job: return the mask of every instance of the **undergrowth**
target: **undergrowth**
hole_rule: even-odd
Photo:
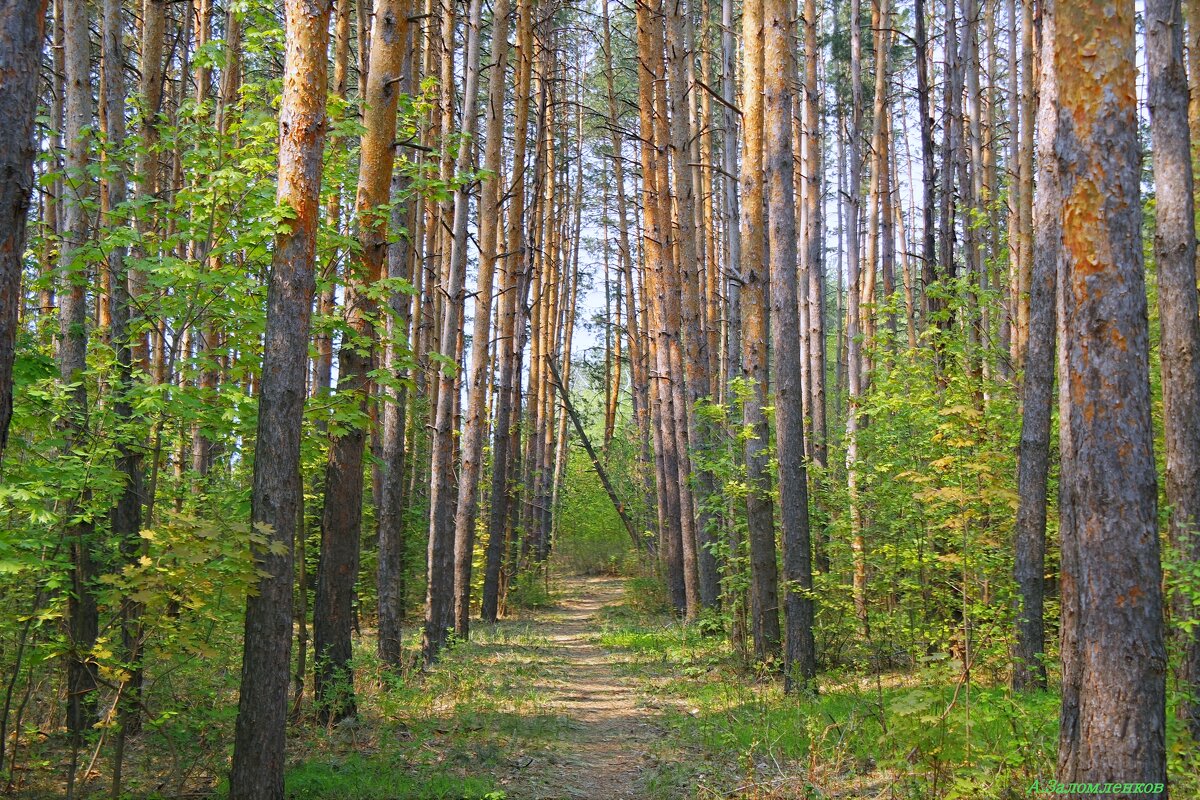
[[[1060,699],[1055,692],[1016,693],[1000,683],[965,679],[956,661],[934,658],[916,669],[884,671],[844,668],[820,674],[818,695],[784,695],[778,677],[753,670],[732,651],[725,637],[704,636],[701,625],[685,626],[663,614],[646,611],[642,582],[629,580],[623,605],[605,610],[594,641],[619,654],[621,669],[644,684],[671,735],[663,747],[678,747],[694,755],[663,766],[647,785],[655,797],[748,798],[884,797],[918,800],[929,798],[1025,798],[1034,782],[1054,777]],[[1200,797],[1193,751],[1189,757],[1179,757],[1179,746],[1173,747],[1172,797]]]

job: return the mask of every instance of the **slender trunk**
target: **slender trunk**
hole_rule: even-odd
[[[1061,256],[1061,205],[1057,160],[1054,154],[1057,125],[1057,89],[1050,47],[1053,37],[1052,16],[1047,15],[1043,29],[1043,55],[1039,94],[1038,137],[1038,179],[1033,232],[1037,241],[1036,255],[1031,266],[1028,303],[1024,321],[1027,344],[1023,351],[1022,426],[1018,454],[1018,504],[1014,547],[1015,553],[1014,573],[1019,593],[1014,658],[1013,687],[1020,690],[1046,687],[1044,615],[1046,530],[1048,495],[1049,456],[1055,361],[1056,292]]]
[[[67,3],[64,9],[64,68],[66,171],[60,289],[60,336],[58,348],[60,378],[68,390],[68,407],[61,423],[66,444],[65,453],[82,446],[88,434],[88,404],[86,372],[87,322],[87,271],[83,251],[91,234],[86,205],[93,194],[92,179],[88,173],[91,137],[88,131],[93,122],[90,55],[89,14],[85,3]],[[97,667],[90,655],[98,634],[97,603],[92,583],[96,575],[93,525],[85,520],[72,523],[66,531],[72,554],[71,592],[68,602],[69,653],[67,663],[67,726],[75,751],[96,717]],[[73,788],[74,768],[68,778],[68,794]],[[73,505],[87,498],[72,498]]]
[[[1200,516],[1200,397],[1200,325],[1196,281],[1196,241],[1187,106],[1189,95],[1183,52],[1181,0],[1150,0],[1146,6],[1146,44],[1149,102],[1154,153],[1156,212],[1155,259],[1158,271],[1166,466],[1166,500],[1171,509],[1170,539],[1180,565],[1194,565],[1200,561],[1200,536],[1196,535]],[[1195,603],[1181,590],[1173,599],[1174,622],[1180,632],[1181,655],[1177,676],[1186,694],[1177,711],[1195,739],[1200,739],[1200,632],[1197,626]]]
[[[471,594],[471,570],[474,553],[474,535],[485,438],[487,434],[486,399],[490,389],[488,361],[494,271],[498,255],[497,245],[501,227],[502,181],[501,177],[509,4],[508,0],[498,0],[494,12],[491,60],[493,65],[489,88],[488,113],[482,137],[486,143],[483,167],[489,176],[482,184],[479,214],[479,246],[480,258],[475,301],[471,359],[468,371],[468,411],[461,447],[461,463],[455,523],[455,632],[462,638],[468,637]]]
[[[395,388],[383,387],[382,430],[382,483],[377,511],[378,555],[377,578],[378,595],[378,653],[383,662],[394,669],[400,666],[402,650],[402,624],[405,614],[405,558],[404,521],[409,495],[405,490],[409,452],[404,445],[409,416],[406,358],[411,340],[410,321],[413,298],[403,292],[392,292],[389,297],[383,369],[389,379],[401,382]],[[410,221],[418,219],[419,209],[415,202],[399,203],[412,195],[411,180],[402,170],[392,176],[391,228],[398,234],[387,253],[387,274],[390,279],[403,279],[415,283],[420,272],[415,245],[418,241]],[[413,68],[415,27],[407,24],[405,36],[406,61],[399,88],[402,95],[414,92],[417,77]]]
[[[739,201],[738,124],[736,81],[736,47],[733,0],[722,0],[721,42],[723,119],[722,150],[723,225],[726,236],[723,268],[726,287],[726,317],[723,341],[724,380],[726,385],[724,400],[729,418],[729,434],[735,429],[739,403],[728,388],[741,373],[740,345],[741,339],[741,213]],[[746,651],[745,594],[736,581],[730,580],[726,601],[732,616],[730,639],[736,652],[742,655]],[[730,557],[726,561],[726,579],[735,577],[734,571],[740,562],[741,539],[735,519],[736,514],[732,502],[727,504],[725,534]],[[730,434],[729,457],[736,464],[740,455]]]
[[[874,357],[876,334],[875,308],[876,304],[876,273],[881,270],[886,273],[890,266],[880,255],[887,250],[886,240],[890,232],[890,220],[882,198],[889,187],[887,147],[887,115],[888,63],[887,54],[888,0],[872,0],[871,23],[874,34],[875,65],[874,86],[874,103],[871,148],[872,162],[867,217],[866,259],[862,267],[860,305],[860,327],[863,338],[864,355],[860,365],[862,373],[860,381],[865,391]]]
[[[1021,118],[1020,85],[1022,60],[1019,55],[1018,36],[1017,0],[1006,0],[1008,20],[1007,43],[1008,95],[1006,106],[1008,117],[1008,133],[1006,159],[1007,173],[1007,234],[1008,256],[1007,285],[1002,295],[1004,315],[1001,324],[1002,345],[1007,348],[1012,369],[1017,369],[1017,337],[1016,314],[1019,302],[1020,246],[1020,175],[1019,162],[1021,129],[1033,121]]]
[[[744,140],[743,147],[741,240],[742,248],[741,274],[742,328],[742,357],[744,377],[752,383],[750,396],[743,405],[743,424],[753,432],[744,442],[747,474],[747,533],[750,550],[750,579],[751,620],[755,655],[759,661],[773,660],[780,652],[779,608],[775,541],[767,451],[769,435],[765,411],[768,387],[767,260],[765,249],[765,228],[763,170],[765,162],[763,89],[765,84],[764,11],[763,0],[747,0],[743,7],[744,72],[743,107]],[[795,308],[794,294],[790,304]]]
[[[931,315],[940,308],[940,303],[928,290],[937,280],[938,273],[936,243],[935,209],[937,200],[936,193],[936,168],[934,156],[933,121],[930,99],[931,90],[929,83],[929,46],[925,25],[925,0],[915,0],[914,12],[915,22],[915,45],[917,61],[917,92],[922,161],[922,276],[921,309],[922,322],[926,330],[931,326]]]
[[[430,488],[430,522],[425,625],[423,635],[423,655],[426,663],[432,662],[441,650],[454,626],[454,518],[456,495],[453,471],[454,443],[455,371],[442,364],[439,370],[439,385],[433,434]],[[440,351],[444,355],[454,354],[462,324],[463,288],[466,265],[467,227],[469,196],[466,186],[461,186],[454,192],[453,235],[443,312]],[[468,31],[461,129],[467,141],[459,150],[455,172],[462,175],[469,169],[475,141],[481,0],[471,0],[468,15]]]
[[[943,133],[941,145],[941,167],[939,195],[939,279],[943,281],[943,291],[952,289],[951,282],[956,278],[955,247],[956,234],[955,207],[955,175],[961,140],[961,104],[962,88],[959,82],[957,13],[956,0],[946,0],[946,26],[944,51],[946,63],[943,84]],[[956,312],[954,304],[940,301],[936,310],[940,317],[937,327],[942,331],[950,331],[954,327]],[[935,339],[944,381],[945,369],[944,337],[940,336]]]
[[[862,169],[860,146],[862,135],[861,29],[859,0],[851,0],[851,61],[850,66],[852,99],[849,141],[849,185],[845,194],[847,211],[847,312],[846,316],[848,399],[846,430],[846,456],[853,568],[853,590],[855,609],[862,631],[867,631],[867,576],[862,511],[858,496],[858,435],[862,397],[863,356],[860,335],[859,245]]]
[[[321,553],[314,610],[315,687],[321,718],[335,721],[356,714],[351,667],[354,587],[358,578],[363,498],[363,464],[375,339],[373,327],[376,305],[370,294],[373,286],[383,277],[387,255],[387,204],[390,199],[400,75],[405,60],[408,8],[405,0],[381,0],[376,9],[372,53],[367,77],[356,210],[358,215],[361,260],[348,269],[345,303],[348,326],[339,351],[338,391],[356,403],[359,421],[346,424],[330,442],[322,523]]]
[[[514,462],[518,451],[510,446],[518,403],[514,403],[514,388],[522,348],[517,331],[518,310],[523,306],[519,286],[527,257],[524,245],[525,197],[525,166],[530,98],[532,27],[533,0],[519,0],[516,44],[514,53],[515,77],[514,100],[514,134],[512,180],[508,192],[511,198],[507,219],[505,256],[501,259],[500,328],[496,346],[499,369],[492,452],[491,496],[485,574],[480,617],[486,622],[495,622],[498,616],[501,572],[510,508],[510,485],[516,474]],[[504,80],[503,75],[498,71],[492,80]]]
[[[664,220],[662,196],[668,191],[663,179],[666,170],[657,163],[666,156],[656,149],[656,86],[662,86],[654,69],[662,67],[661,48],[655,49],[656,8],[647,4],[653,0],[640,0],[637,4],[638,82],[643,184],[643,250],[649,314],[647,329],[651,332],[650,353],[655,374],[653,380],[657,493],[660,507],[660,556],[665,568],[669,599],[677,612],[686,611],[687,599],[683,564],[679,476],[672,393],[670,387],[670,331],[666,317],[664,259],[669,258],[669,217]]]
[[[336,288],[340,250],[334,247],[323,264],[318,286],[316,313],[319,326],[314,337],[316,354],[314,361],[311,391],[314,397],[326,398],[332,388],[333,342],[333,331],[330,324],[335,308]],[[348,94],[349,55],[351,32],[351,0],[337,0],[334,8],[333,55],[331,93],[344,103]],[[340,186],[330,193],[326,208],[327,223],[335,231],[341,231],[342,199]],[[338,136],[331,139],[330,148],[336,152],[345,147],[344,137]],[[317,424],[323,434],[327,429],[327,421],[323,416]]]
[[[689,615],[693,616],[702,608],[712,608],[717,605],[718,579],[716,560],[711,550],[713,519],[705,509],[708,499],[716,492],[712,471],[702,466],[694,468],[690,452],[704,453],[710,448],[709,438],[697,411],[697,403],[708,399],[711,392],[707,337],[703,328],[701,305],[701,277],[696,268],[701,259],[695,215],[698,205],[690,147],[693,141],[686,119],[692,106],[690,90],[693,83],[691,50],[686,42],[683,0],[668,0],[669,10],[666,27],[671,117],[670,146],[674,164],[673,175],[677,206],[679,254],[675,281],[680,285],[683,353],[686,375],[675,375],[677,380],[686,378],[685,410],[686,444],[680,455],[681,480],[688,483],[695,513],[688,516],[684,523],[692,523],[692,534],[684,538],[685,558],[695,563],[695,568],[685,567],[685,577],[695,576],[694,603],[689,604]]]
[[[791,69],[770,69],[764,74],[765,140],[764,164],[767,182],[770,316],[770,331],[774,360],[773,389],[781,517],[786,643],[784,654],[785,691],[811,688],[816,669],[813,623],[812,578],[804,436],[804,414],[800,382],[802,354],[799,331],[796,267],[797,259],[796,222],[793,173]],[[792,33],[790,0],[765,0],[763,10],[764,64],[789,64]]]
[[[115,357],[115,375],[111,386],[113,412],[118,421],[115,468],[122,477],[123,485],[111,513],[111,529],[125,563],[134,563],[141,548],[142,468],[139,444],[131,429],[133,409],[130,397],[133,367],[128,329],[131,309],[124,247],[115,246],[107,254],[109,318],[109,334]],[[124,88],[121,5],[118,0],[104,0],[102,23],[103,105],[100,122],[111,151],[119,152],[125,140],[125,92]],[[119,796],[126,736],[138,728],[141,675],[141,604],[125,596],[121,603],[121,652],[130,676],[120,688],[119,728],[114,746],[113,795]],[[107,223],[115,229],[121,225],[126,199],[126,178],[122,162],[116,160],[101,183],[101,204],[108,218]]]
[[[803,257],[808,281],[808,334],[812,406],[806,410],[812,421],[813,440],[812,444],[813,460],[823,470],[827,467],[828,455],[826,409],[825,302],[825,286],[823,180],[823,162],[820,108],[821,99],[818,81],[819,44],[817,0],[805,0],[804,17],[805,74],[804,79],[804,140],[806,169],[804,202],[806,206],[804,240],[806,251]]]
[[[1019,185],[1019,201],[1018,280],[1016,326],[1016,351],[1015,366],[1019,371],[1023,364],[1031,333],[1030,307],[1034,264],[1034,145],[1035,137],[1034,40],[1033,35],[1034,19],[1033,0],[1022,0],[1022,48],[1024,55],[1021,65],[1020,86],[1020,113],[1021,125],[1018,163]],[[1042,71],[1051,70],[1049,57],[1042,57],[1041,62]],[[1045,34],[1043,21],[1043,39]]]

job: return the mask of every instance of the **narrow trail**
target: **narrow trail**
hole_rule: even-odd
[[[533,629],[546,643],[547,667],[538,681],[538,688],[545,691],[546,707],[569,722],[551,763],[538,764],[513,781],[509,788],[511,797],[544,800],[555,798],[605,798],[609,800],[639,800],[644,797],[643,780],[652,760],[648,746],[662,735],[655,722],[655,712],[643,705],[640,684],[616,671],[617,656],[593,643],[590,636],[597,630],[596,615],[603,607],[619,603],[623,585],[619,579],[567,577],[560,584],[562,599],[556,607],[535,615]]]

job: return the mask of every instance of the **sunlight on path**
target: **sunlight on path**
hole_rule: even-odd
[[[661,733],[653,723],[653,713],[640,705],[638,684],[614,671],[614,655],[588,641],[596,628],[595,615],[604,607],[620,602],[623,583],[618,579],[570,577],[563,579],[561,602],[554,608],[538,615],[534,627],[545,639],[553,656],[545,676],[537,683],[548,692],[547,705],[571,721],[552,763],[537,766],[508,786],[511,797],[545,800],[552,798],[605,798],[609,800],[635,800],[643,797],[639,779],[650,765],[649,746]]]

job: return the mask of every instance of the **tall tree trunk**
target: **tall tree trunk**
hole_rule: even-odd
[[[803,260],[808,282],[808,334],[812,406],[806,410],[812,421],[813,441],[811,446],[815,463],[824,471],[828,464],[827,424],[826,420],[825,285],[823,182],[823,162],[820,108],[821,100],[818,82],[818,66],[820,55],[817,0],[804,0],[804,43],[805,53],[804,102],[805,192],[803,201],[806,205]]]
[[[1161,352],[1166,460],[1166,500],[1171,509],[1170,538],[1180,564],[1191,565],[1200,560],[1200,378],[1200,325],[1196,281],[1196,241],[1188,116],[1188,85],[1183,55],[1182,14],[1180,0],[1149,0],[1146,6],[1146,55],[1156,200],[1155,258],[1159,279],[1159,303],[1162,332]],[[1187,694],[1177,709],[1195,739],[1200,741],[1200,629],[1196,628],[1194,604],[1183,591],[1173,598],[1174,622],[1180,631],[1181,656],[1178,671],[1179,682]]]
[[[518,309],[524,305],[519,287],[527,256],[524,244],[525,202],[525,172],[532,59],[532,22],[533,0],[518,0],[517,36],[514,54],[515,75],[514,102],[514,134],[512,180],[508,191],[511,198],[506,224],[506,251],[501,263],[500,329],[496,344],[499,366],[492,452],[491,496],[485,574],[480,617],[486,622],[496,622],[499,609],[500,581],[507,527],[510,514],[510,483],[516,477],[515,462],[518,450],[510,447],[514,425],[514,404],[514,392],[522,347],[517,329]],[[492,80],[504,80],[502,74]]]
[[[736,42],[733,0],[722,0],[721,43],[723,127],[722,134],[722,220],[726,239],[723,265],[726,290],[726,317],[723,341],[723,378],[726,389],[723,399],[730,419],[729,429],[733,430],[740,405],[729,387],[741,373],[740,345],[741,341],[741,212],[739,200],[738,123],[736,80]],[[730,639],[735,651],[742,655],[746,650],[745,593],[734,581],[728,581],[727,601],[732,617]],[[740,555],[742,542],[735,519],[734,503],[728,503],[726,513],[725,534],[730,555]],[[739,558],[727,558],[724,578],[734,577]],[[730,436],[729,457],[734,464],[741,454]]]
[[[405,614],[405,581],[406,577],[404,523],[409,497],[406,491],[408,451],[405,445],[406,428],[409,420],[407,370],[407,349],[411,348],[410,327],[412,309],[417,299],[397,290],[389,294],[383,369],[391,380],[401,382],[395,388],[383,387],[382,430],[382,484],[377,511],[378,654],[383,662],[394,669],[401,665],[402,625]],[[389,279],[406,279],[415,286],[420,272],[413,221],[419,218],[419,204],[413,201],[401,206],[400,200],[410,198],[411,178],[403,171],[394,171],[391,188],[392,208],[391,226],[396,239],[390,244],[387,257]],[[413,94],[417,81],[414,47],[417,31],[413,25],[406,25],[404,73],[398,87],[402,94]]]
[[[61,249],[59,369],[63,385],[69,386],[67,411],[62,423],[67,452],[82,445],[88,434],[88,403],[86,373],[87,321],[87,270],[85,250],[90,234],[88,203],[93,194],[92,179],[88,173],[91,137],[88,131],[93,122],[90,51],[89,12],[85,3],[67,3],[64,9],[65,174],[64,225]],[[98,634],[97,602],[92,584],[97,570],[93,524],[83,520],[71,523],[66,534],[72,551],[71,593],[68,601],[69,651],[67,667],[67,725],[75,751],[94,720],[96,712],[97,665],[90,655]],[[74,780],[74,769],[67,780],[69,794]],[[75,497],[72,505],[87,498]]]
[[[1033,0],[1022,0],[1022,49],[1024,56],[1021,62],[1020,117],[1021,121],[1018,171],[1019,177],[1019,200],[1018,279],[1016,325],[1016,350],[1015,367],[1019,370],[1023,364],[1030,336],[1030,308],[1034,263],[1034,171],[1035,109],[1034,64],[1035,58],[1033,34],[1034,20]],[[1042,70],[1052,69],[1049,65],[1050,59],[1043,46]],[[1043,20],[1043,37],[1045,24]]]
[[[430,492],[430,528],[428,552],[428,579],[423,647],[425,662],[432,662],[441,650],[454,626],[454,515],[457,496],[453,472],[454,438],[455,373],[442,364],[439,370],[439,385],[433,434]],[[453,235],[442,322],[440,353],[453,356],[462,323],[463,287],[466,267],[467,223],[470,197],[464,184],[454,192]],[[455,172],[462,175],[470,168],[476,125],[481,0],[470,0],[467,26],[468,32],[461,128],[467,141],[459,150]]]
[[[1061,196],[1054,148],[1057,128],[1057,90],[1051,46],[1053,37],[1052,15],[1047,15],[1043,23],[1042,54],[1039,94],[1038,137],[1038,162],[1039,170],[1033,232],[1037,240],[1036,255],[1031,266],[1024,323],[1027,346],[1023,349],[1022,424],[1018,455],[1018,505],[1016,522],[1014,572],[1019,594],[1014,658],[1013,687],[1017,689],[1045,688],[1047,681],[1044,622],[1045,564],[1048,478],[1055,361],[1056,291],[1061,255]],[[1032,128],[1035,121],[1030,117],[1024,121]]]
[[[314,259],[325,136],[329,4],[316,0],[287,0],[285,7],[287,37],[281,112],[278,202],[294,210],[290,226],[276,237],[267,302],[267,318],[252,487],[252,523],[272,544],[255,553],[265,574],[247,601],[242,674],[230,785],[230,800],[283,800],[286,712],[292,625],[293,543],[301,497],[299,458],[310,321],[315,283]]]
[[[1020,182],[1019,161],[1021,128],[1033,122],[1021,117],[1019,80],[1022,61],[1019,54],[1018,35],[1017,0],[1006,0],[1008,20],[1007,33],[1007,68],[1008,94],[1006,106],[1008,117],[1008,130],[1006,160],[1007,174],[1007,234],[1008,256],[1007,285],[1002,295],[1004,317],[1001,322],[1001,342],[1007,349],[1011,366],[1017,368],[1017,341],[1016,314],[1019,301],[1020,247]]]
[[[695,608],[688,611],[694,615],[699,609],[716,607],[719,586],[716,562],[711,550],[713,520],[704,507],[715,492],[715,480],[711,471],[703,466],[694,469],[690,452],[703,453],[711,447],[696,405],[711,394],[707,337],[703,329],[701,303],[701,277],[696,269],[701,260],[695,215],[698,205],[692,164],[698,161],[690,156],[693,138],[686,122],[692,104],[690,91],[693,85],[692,54],[686,38],[683,0],[667,0],[670,9],[667,18],[667,45],[671,118],[670,145],[675,167],[673,173],[679,227],[677,279],[681,288],[682,335],[686,375],[675,376],[677,380],[685,380],[687,446],[680,455],[681,480],[689,484],[695,513],[684,521],[693,525],[692,536],[683,538],[687,557],[695,561]],[[685,567],[685,576],[692,573]]]
[[[161,112],[164,91],[163,82],[164,69],[163,57],[166,21],[166,0],[144,0],[142,7],[142,31],[139,64],[140,74],[138,119],[140,124],[139,146],[135,156],[134,171],[137,185],[136,197],[140,203],[157,198],[159,187],[159,163],[155,150],[160,139],[158,117]],[[133,343],[133,360],[143,370],[149,370],[149,336],[144,334]],[[141,270],[131,268],[129,278],[131,295],[136,302],[145,291],[145,276]],[[144,233],[152,223],[139,221],[139,227]],[[153,209],[145,213],[152,221]]]
[[[1063,596],[1062,621],[1063,690],[1057,778],[1065,784],[1130,780],[1165,785],[1165,653],[1148,357],[1149,341],[1142,257],[1135,54],[1135,3],[1124,0],[1108,5],[1063,3],[1054,10],[1052,48],[1059,109],[1055,146],[1061,183],[1063,260],[1059,286],[1059,335],[1064,347],[1059,359],[1061,438],[1060,518]]]
[[[115,374],[111,389],[113,412],[118,421],[115,467],[124,482],[111,513],[111,530],[125,563],[134,563],[139,552],[142,504],[142,468],[139,444],[130,425],[134,415],[131,398],[133,368],[128,328],[131,308],[124,246],[110,248],[107,256],[109,319],[109,334],[115,357]],[[102,22],[103,106],[101,110],[101,124],[111,152],[119,152],[125,140],[125,94],[121,4],[118,0],[104,0]],[[119,709],[119,726],[114,747],[113,794],[119,796],[125,740],[138,726],[141,677],[141,604],[129,597],[121,600],[121,652],[130,676],[121,689],[122,702]],[[101,182],[101,203],[109,225],[116,229],[123,224],[124,205],[127,199],[126,178],[123,163],[117,159]]]
[[[871,147],[872,163],[867,218],[866,260],[863,266],[860,302],[860,326],[866,351],[860,365],[862,372],[860,379],[864,392],[868,382],[876,341],[876,271],[880,270],[885,273],[891,268],[884,253],[890,253],[887,242],[891,230],[890,209],[884,202],[884,195],[890,187],[887,124],[888,63],[888,0],[872,0],[871,23],[874,34],[875,61],[873,119]],[[889,281],[885,277],[885,290]]]
[[[928,288],[938,279],[935,212],[937,202],[936,167],[934,156],[933,121],[930,99],[929,71],[929,46],[925,25],[925,0],[915,0],[914,8],[915,26],[915,44],[917,63],[917,92],[922,161],[922,290],[921,295],[922,323],[927,330],[931,324],[931,315],[940,308],[940,302],[929,293]]]
[[[319,281],[316,310],[319,326],[314,337],[316,354],[313,366],[313,377],[310,391],[314,397],[326,398],[332,387],[333,346],[334,338],[329,322],[334,312],[338,267],[341,251],[334,247],[323,264]],[[348,95],[349,55],[351,32],[351,0],[336,0],[333,12],[334,25],[331,93],[344,103]],[[326,207],[327,224],[335,231],[341,231],[342,211],[342,192],[339,184],[329,195]],[[345,147],[344,136],[335,136],[330,143],[331,150],[336,152]],[[323,416],[317,424],[323,434],[327,429],[327,421]],[[360,93],[364,85],[360,83]]]
[[[479,243],[480,261],[475,301],[471,359],[468,371],[468,412],[461,444],[461,463],[455,525],[455,632],[462,638],[468,637],[471,596],[471,578],[479,487],[487,429],[486,402],[490,390],[488,360],[495,265],[499,255],[498,244],[502,223],[502,147],[504,136],[504,107],[507,61],[509,0],[496,0],[491,52],[492,72],[490,79],[487,118],[482,137],[485,141],[484,168],[488,175],[482,185],[479,212]]]
[[[849,185],[845,194],[847,213],[847,312],[846,316],[848,401],[846,429],[846,457],[853,569],[853,590],[855,609],[862,631],[867,631],[867,576],[862,511],[858,496],[858,436],[863,389],[862,383],[863,371],[862,343],[860,335],[860,251],[859,240],[862,172],[861,144],[862,130],[861,31],[861,12],[859,0],[850,0],[851,48],[850,74],[852,98],[849,140]]]
[[[387,252],[388,214],[401,69],[405,62],[408,8],[405,0],[381,0],[376,9],[370,63],[368,68],[356,209],[359,223],[360,262],[347,270],[345,305],[348,325],[339,353],[338,391],[356,403],[359,416],[331,439],[328,458],[320,560],[314,616],[315,687],[321,718],[335,721],[356,714],[350,660],[352,656],[353,594],[358,575],[363,497],[363,463],[375,335],[372,325],[377,303],[371,298],[372,286],[383,277]]]
[[[660,557],[665,568],[669,598],[677,613],[686,611],[687,599],[683,564],[679,475],[672,393],[669,386],[671,373],[670,342],[671,331],[665,316],[664,259],[669,258],[669,214],[664,220],[662,195],[669,192],[664,180],[666,170],[657,163],[667,156],[656,149],[656,87],[662,87],[656,70],[662,67],[661,48],[655,48],[656,6],[650,6],[651,0],[637,2],[638,80],[642,172],[643,176],[643,246],[648,302],[651,362],[657,374],[652,389],[655,426],[656,484],[660,510]]]
[[[38,81],[47,0],[5,0],[0,5],[0,106],[10,110],[10,116],[0,132],[0,174],[6,176],[0,186],[0,454],[5,448],[12,412],[12,371],[22,298],[21,279],[27,213],[31,202],[35,148],[33,125],[37,105]]]
[[[960,75],[957,11],[957,0],[945,0],[946,22],[944,53],[946,62],[943,84],[943,132],[941,146],[941,168],[939,193],[939,278],[944,281],[943,290],[950,291],[957,272],[955,257],[956,227],[955,177],[961,146],[962,117],[961,112],[962,90]],[[954,303],[938,302],[937,312],[941,312],[938,327],[942,331],[951,331],[954,327],[956,312]],[[944,337],[939,336],[935,340],[944,377],[945,366]]]
[[[743,146],[741,242],[742,246],[742,356],[744,376],[752,383],[750,396],[743,405],[743,422],[753,433],[745,442],[747,477],[747,533],[750,551],[750,576],[751,624],[756,659],[766,662],[777,657],[780,650],[776,553],[767,451],[769,434],[765,413],[768,386],[767,261],[765,234],[763,167],[765,162],[764,133],[765,38],[764,1],[748,0],[743,7],[744,72],[743,105],[744,142]],[[773,71],[781,66],[773,63]]]
[[[786,641],[784,656],[785,691],[810,688],[816,672],[807,481],[805,464],[804,417],[800,380],[803,358],[799,329],[796,267],[797,257],[795,199],[793,194],[792,97],[790,77],[794,70],[773,68],[765,71],[763,92],[765,148],[763,163],[767,185],[770,328],[774,364],[773,387],[781,517]],[[766,0],[763,4],[764,64],[783,65],[791,62],[791,4],[789,0]]]
[[[649,382],[644,363],[644,351],[634,286],[634,261],[629,232],[623,142],[619,121],[612,57],[611,34],[607,0],[604,1],[602,18],[608,124],[613,156],[613,169],[617,215],[618,244],[621,272],[624,279],[624,296],[627,313],[626,333],[630,368],[630,383],[634,416],[639,435],[641,466],[644,471],[652,466],[644,448],[649,444],[649,414],[647,388]],[[614,389],[614,396],[619,392],[619,384]],[[648,495],[653,495],[648,484]]]

